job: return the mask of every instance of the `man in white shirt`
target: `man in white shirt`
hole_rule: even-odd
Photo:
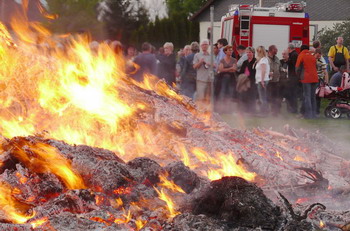
[[[201,52],[195,54],[193,61],[193,67],[196,71],[197,69],[196,82],[196,97],[195,99],[197,103],[199,108],[205,110],[209,110],[210,106],[212,90],[212,86],[213,78],[211,75],[210,70],[210,62],[211,64],[210,57],[211,57],[209,52],[208,51],[209,46],[209,42],[206,38],[205,40],[201,41]]]

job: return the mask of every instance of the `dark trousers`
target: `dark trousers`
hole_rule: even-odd
[[[236,90],[236,82],[235,77],[233,73],[220,73],[215,77],[214,88],[214,95],[216,100],[221,100],[229,98],[232,99],[232,97],[237,94],[235,94]]]
[[[317,83],[302,83],[303,91],[303,97],[304,103],[303,101],[304,107],[304,117],[309,119],[317,117],[316,116],[316,96],[315,94],[317,86]]]
[[[285,87],[285,97],[287,101],[287,111],[291,113],[297,113],[298,111],[298,102],[297,104],[298,96],[298,83],[296,82],[287,82],[287,84]]]
[[[273,115],[278,115],[280,112],[281,105],[281,101],[280,84],[279,82],[271,82],[271,80],[267,86],[268,99],[268,103],[269,101],[271,111]]]
[[[196,90],[196,81],[193,77],[193,79],[184,79],[181,84],[181,94],[182,94],[191,98],[194,99],[194,94]]]
[[[247,91],[239,93],[238,95],[239,103],[239,110],[248,113],[254,114],[256,113],[256,109],[257,91],[257,87],[255,83],[256,82],[251,82],[251,86]]]

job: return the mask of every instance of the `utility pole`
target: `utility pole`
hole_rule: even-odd
[[[210,10],[210,25],[211,29],[210,32],[210,45],[211,47],[210,52],[211,50],[210,57],[210,63],[211,61],[210,70],[211,88],[211,109],[213,112],[214,108],[214,80],[215,76],[214,69],[213,64],[214,66],[214,59],[213,46],[213,42],[214,24],[214,7],[215,6],[211,5]]]
[[[259,0],[259,7],[262,7],[263,1],[264,0]]]

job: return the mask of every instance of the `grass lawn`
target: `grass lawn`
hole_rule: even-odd
[[[324,108],[328,105],[329,101],[327,100],[323,100],[321,106],[321,114],[320,118],[311,120],[297,118],[296,115],[286,112],[286,106],[284,102],[282,105],[282,113],[278,117],[274,117],[270,116],[264,117],[247,116],[243,115],[239,116],[238,113],[226,114],[221,115],[224,121],[225,121],[231,126],[235,128],[248,129],[256,127],[260,127],[275,130],[283,133],[284,129],[283,127],[287,124],[296,129],[301,128],[306,129],[310,131],[319,131],[323,134],[329,137],[329,138],[347,146],[349,146],[350,140],[350,118],[349,120],[345,114],[339,119],[331,119],[325,118],[324,113]],[[350,159],[350,148],[349,151],[346,155],[346,159]]]

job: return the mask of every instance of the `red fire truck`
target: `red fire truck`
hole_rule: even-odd
[[[271,45],[276,45],[278,49],[279,58],[282,50],[286,49],[289,43],[293,43],[298,48],[303,44],[309,44],[309,15],[303,11],[306,5],[304,2],[297,3],[289,2],[287,3],[280,3],[273,7],[263,7],[251,5],[232,5],[229,11],[221,20],[221,38],[226,38],[230,44],[231,44],[235,47],[239,45],[250,46],[256,47],[262,44],[266,49]]]

